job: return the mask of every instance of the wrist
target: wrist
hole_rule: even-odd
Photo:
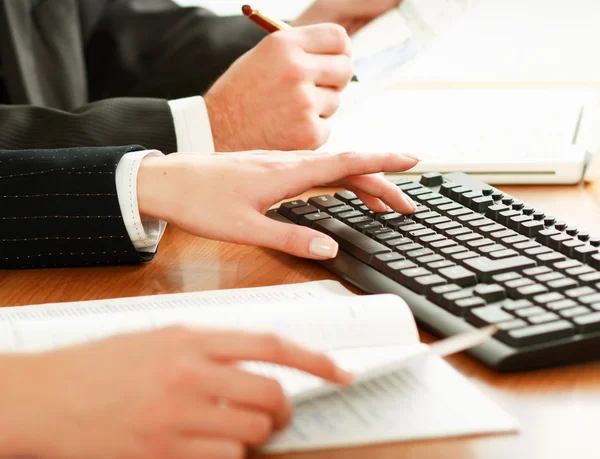
[[[48,433],[44,431],[43,420],[52,416],[47,410],[42,400],[48,374],[41,368],[42,362],[38,355],[25,354],[0,356],[0,368],[2,368],[2,379],[0,383],[0,457],[41,457],[46,455],[47,451],[41,444]],[[49,425],[58,420],[54,419]]]
[[[231,121],[228,116],[227,111],[216,107],[218,103],[213,97],[210,91],[204,97],[205,102],[211,128],[215,152],[231,152],[236,151],[231,141],[233,137],[233,133],[231,129]]]
[[[140,214],[141,220],[169,220],[168,206],[169,186],[167,183],[171,181],[171,176],[174,172],[169,165],[168,157],[153,157],[147,156],[141,161],[137,177],[137,191],[138,207]]]

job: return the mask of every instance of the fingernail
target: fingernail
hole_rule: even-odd
[[[412,212],[416,211],[416,206],[415,202],[409,197],[410,196],[404,195],[404,197],[406,200],[408,204],[412,206]]]
[[[419,158],[411,154],[406,153],[402,153],[403,156],[407,157],[416,161],[420,162],[423,161]]]
[[[337,255],[338,247],[336,243],[330,239],[322,238],[315,238],[311,240],[309,249],[311,254],[320,257],[329,258],[333,258]]]
[[[337,366],[336,371],[336,377],[341,383],[345,384],[349,384],[353,381],[354,377],[355,376],[351,373]]]

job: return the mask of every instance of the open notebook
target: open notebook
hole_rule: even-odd
[[[263,363],[249,362],[243,364],[248,370],[275,377],[295,403],[296,412],[293,424],[286,430],[276,435],[262,450],[268,452],[313,449],[427,438],[514,431],[518,427],[516,421],[483,395],[471,384],[441,359],[426,351],[427,347],[420,343],[415,323],[409,309],[401,299],[391,295],[355,296],[336,282],[326,281],[285,286],[225,291],[205,292],[17,307],[0,308],[0,352],[29,352],[46,350],[108,336],[121,332],[145,330],[172,324],[275,332],[304,345],[327,351],[339,364],[357,375],[357,382],[350,387],[339,388],[297,371]],[[445,354],[466,347],[459,336],[444,350],[438,346],[436,353]]]

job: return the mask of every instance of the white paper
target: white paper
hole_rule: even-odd
[[[451,368],[447,363],[436,357],[431,357],[421,364],[365,383],[345,388],[335,393],[318,397],[296,406],[294,420],[291,426],[280,434],[275,435],[261,451],[271,453],[300,450],[334,448],[347,446],[499,432],[511,432],[518,429],[517,421],[483,395],[463,377]]]
[[[0,350],[8,351],[35,352],[103,338],[120,333],[153,329],[170,325],[180,325],[277,333],[308,347],[325,350],[353,347],[399,344],[415,344],[419,342],[417,329],[411,312],[402,299],[394,295],[364,296],[354,295],[334,280],[301,284],[251,289],[150,296],[86,302],[75,302],[0,309]]]

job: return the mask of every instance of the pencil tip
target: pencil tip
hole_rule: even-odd
[[[243,5],[242,7],[242,11],[245,16],[249,16],[252,15],[253,10],[251,6],[247,5]]]

